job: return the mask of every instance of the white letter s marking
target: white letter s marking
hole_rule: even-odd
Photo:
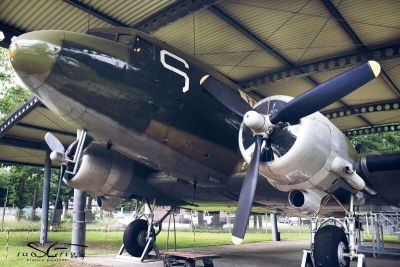
[[[188,91],[189,89],[189,79],[188,75],[184,72],[166,63],[165,59],[165,55],[167,55],[183,63],[186,68],[189,69],[189,66],[187,62],[183,59],[165,50],[161,50],[160,53],[160,60],[163,66],[168,69],[184,77],[185,79],[185,84],[183,88],[183,91],[184,93]]]

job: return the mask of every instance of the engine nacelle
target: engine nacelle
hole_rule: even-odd
[[[84,150],[83,155],[79,164],[79,168],[76,174],[72,177],[64,178],[64,182],[70,186],[81,190],[110,198],[110,196],[121,198],[131,182],[133,177],[133,164],[132,160],[112,150],[107,150],[106,146],[98,143],[93,142]]]
[[[319,112],[316,112],[290,125],[282,124],[276,126],[268,138],[268,143],[266,147],[270,146],[273,152],[273,159],[269,158],[265,155],[261,157],[259,172],[262,176],[266,177],[273,186],[282,191],[302,190],[303,191],[313,189],[324,191],[330,187],[342,176],[336,163],[343,162],[343,168],[348,167],[355,167],[357,159],[357,153],[352,145],[340,130],[335,127],[328,119]],[[284,96],[273,96],[260,101],[254,106],[254,110],[261,114],[273,114],[276,112],[292,99],[292,97]],[[254,149],[254,138],[251,130],[242,123],[239,134],[239,143],[240,149],[245,160],[249,163]],[[331,168],[335,160],[334,169]],[[354,174],[352,178],[358,178]]]
[[[320,207],[322,199],[327,195],[325,192],[317,190],[308,190],[306,191],[294,190],[289,193],[288,197],[290,205],[298,210],[303,213],[310,214],[316,212]]]

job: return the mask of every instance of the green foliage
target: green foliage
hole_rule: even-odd
[[[21,86],[16,83],[17,78],[9,60],[6,49],[0,48],[0,120],[4,119],[14,108],[24,101],[28,99],[31,94],[28,90]]]
[[[42,198],[42,192],[44,173],[43,168],[24,166],[17,166],[1,167],[0,165],[0,188],[8,188],[9,192],[9,198],[8,196],[7,206],[14,206],[21,210],[25,207],[30,206],[36,207],[41,206]],[[50,194],[49,199],[50,203],[54,205],[55,203],[57,188],[57,184],[59,172],[53,169],[50,184]],[[60,200],[65,201],[71,197],[73,190],[65,185],[61,187],[60,196]],[[1,204],[4,200],[4,194],[2,194]],[[23,214],[17,214],[18,219]],[[36,198],[34,198],[35,192],[36,190]]]
[[[366,148],[368,152],[373,152],[396,151],[400,151],[400,132],[384,132],[386,133],[381,133],[366,135],[356,136],[351,138],[352,143],[356,146],[361,145]]]
[[[136,205],[136,200],[132,199],[134,200],[127,200],[123,201],[117,206],[115,210],[120,210],[122,207],[124,211],[133,211],[135,209]]]
[[[32,203],[32,192],[39,187],[41,172],[40,168],[21,166],[14,166],[2,169],[0,173],[0,179],[2,186],[8,188],[9,192],[8,203],[18,208],[17,213],[18,220],[22,214],[19,213],[20,210],[27,206],[32,205],[36,206],[36,203]]]

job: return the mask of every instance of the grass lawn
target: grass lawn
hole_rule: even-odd
[[[27,246],[28,242],[39,241],[39,223],[29,225],[22,220],[20,223],[6,225],[10,230],[7,243],[7,232],[0,232],[0,266],[8,266],[12,267],[17,266],[60,266],[69,267],[78,266],[82,267],[82,263],[67,261],[53,261],[58,257],[49,259],[46,255],[41,262],[30,254],[35,253],[39,256],[44,254]],[[86,240],[87,247],[85,255],[112,254],[116,254],[121,246],[123,231],[114,231],[106,232],[107,224],[101,223],[92,225],[88,224]],[[198,229],[195,235],[189,230],[179,230],[177,233],[177,248],[190,248],[195,247],[231,244],[231,235],[225,230]],[[70,225],[64,225],[63,230],[56,232],[49,231],[48,239],[50,243],[43,247],[38,246],[39,249],[46,250],[53,242],[62,243],[70,243],[71,234]],[[267,234],[262,230],[257,230],[249,229],[244,240],[245,243],[270,241],[272,240],[271,231]],[[281,240],[310,240],[310,233],[305,227],[302,232],[281,229]],[[165,249],[167,236],[167,232],[163,231],[157,237],[157,244],[160,249]],[[50,254],[59,253],[68,254],[67,257],[69,257],[69,246],[67,249],[57,250],[52,250]],[[399,242],[396,236],[385,236],[385,242]],[[169,247],[173,249],[173,232],[171,232],[169,239]],[[371,236],[365,236],[366,241],[370,240]],[[25,229],[34,229],[32,232]]]
[[[27,242],[35,241],[39,241],[39,233],[37,232],[17,231],[9,232],[8,251],[7,259],[6,256],[7,232],[0,233],[0,266],[25,266],[29,263],[29,266],[68,266],[75,263],[63,262],[54,262],[56,261],[47,262],[48,258],[43,256],[43,261],[30,261],[33,259],[37,260],[29,255],[33,252],[37,255],[42,255],[42,253],[38,252],[31,248],[27,247]],[[86,238],[88,247],[86,250],[86,255],[105,254],[112,254],[117,253],[121,245],[122,237],[123,232],[88,231]],[[213,232],[197,232],[194,237],[193,232],[183,231],[177,232],[177,248],[185,248],[218,245],[231,244],[231,234],[219,231]],[[261,231],[249,231],[244,241],[248,243],[252,242],[271,241],[271,233],[267,234]],[[70,243],[71,234],[70,230],[60,232],[49,232],[49,242]],[[306,240],[310,237],[310,233],[289,233],[281,233],[282,240]],[[157,243],[160,249],[165,249],[167,233],[162,231],[157,238]],[[169,247],[173,248],[173,235],[171,231],[169,242]],[[59,252],[66,252],[69,250],[59,250]],[[45,249],[49,246],[45,246]]]

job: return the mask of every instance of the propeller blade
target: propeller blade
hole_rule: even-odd
[[[65,150],[64,146],[62,144],[52,133],[48,132],[47,132],[44,138],[47,144],[52,151],[55,152],[59,153],[64,154]]]
[[[247,227],[249,217],[254,199],[255,192],[257,184],[259,171],[260,153],[262,140],[261,136],[257,135],[253,155],[247,172],[242,185],[236,214],[234,226],[232,232],[232,242],[235,244],[240,244],[244,237]]]
[[[323,108],[342,98],[378,76],[381,69],[379,64],[375,61],[368,61],[368,62],[352,69],[331,79],[296,97],[285,105],[280,111],[272,115],[270,119],[271,123],[275,124],[279,122],[294,122]]]
[[[60,174],[58,182],[56,197],[53,215],[52,218],[51,226],[54,226],[55,219],[56,215],[56,211],[59,198],[60,191],[63,178],[66,170],[66,166],[62,164],[60,170]]]
[[[200,83],[209,94],[210,94],[215,98],[223,105],[236,114],[242,117],[248,111],[252,109],[248,103],[244,101],[240,94],[238,90],[234,90],[226,85],[222,83],[213,77],[208,75],[206,75],[201,79]]]

